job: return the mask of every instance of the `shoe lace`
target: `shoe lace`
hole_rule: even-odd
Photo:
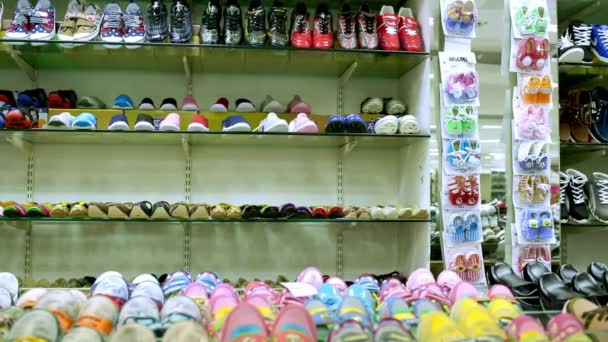
[[[171,15],[172,25],[173,28],[187,29],[189,25],[190,19],[190,15],[188,8],[180,4],[176,4],[178,5],[172,7],[172,11]]]
[[[230,10],[226,13],[228,14],[225,19],[226,21],[226,25],[229,31],[236,31],[240,29],[241,22],[241,18],[236,10]]]
[[[30,9],[24,9],[22,10],[16,11],[15,15],[11,23],[15,25],[21,25],[27,22],[28,18],[26,18],[34,12]]]
[[[148,10],[148,18],[149,26],[154,27],[158,27],[163,25],[166,24],[165,18],[165,14],[161,6],[151,6]]]
[[[143,19],[140,14],[127,12],[124,16],[124,21],[125,27],[131,28],[135,28],[141,26],[143,21]]]
[[[608,180],[598,180],[597,183],[600,201],[601,205],[608,205]]]
[[[252,30],[250,31],[264,31],[264,21],[263,17],[258,14],[262,12],[260,11],[253,11],[255,12],[250,12],[248,16],[249,22],[249,24]],[[261,17],[262,19],[259,18]]]
[[[104,27],[111,28],[118,28],[121,26],[121,22],[122,14],[119,12],[115,12],[113,13],[107,13],[105,16],[105,22]]]
[[[216,10],[211,10],[206,13],[203,18],[203,24],[207,30],[212,30],[217,28],[218,16],[218,11]]]
[[[344,13],[343,18],[340,22],[341,25],[344,33],[349,34],[353,33],[353,14],[349,12],[350,13]]]
[[[46,15],[46,10],[40,11],[42,10],[35,10],[31,11],[28,11],[30,16],[30,23],[35,24],[46,24],[50,22],[50,18]]]
[[[573,199],[575,204],[580,204],[584,203],[584,195],[583,186],[586,182],[587,181],[585,178],[581,177],[577,177],[572,180],[571,188],[572,188]]]
[[[371,16],[364,16],[365,23],[365,27],[366,33],[373,33],[375,28],[375,17]]]
[[[598,34],[600,38],[603,45],[608,45],[608,30],[602,29],[598,29]]]
[[[296,31],[299,33],[304,33],[307,27],[307,21],[305,16],[303,15],[297,15],[295,21],[296,19]]]
[[[576,45],[587,46],[589,46],[591,41],[591,37],[592,27],[588,26],[574,26],[573,29],[574,41]],[[603,42],[608,42],[608,39],[607,40],[603,40]],[[605,35],[604,38],[608,38]],[[600,31],[600,35],[601,37],[601,33]]]
[[[328,15],[322,14],[318,16],[319,24],[319,29],[322,35],[323,34],[328,34],[328,33],[330,30],[330,18]]]

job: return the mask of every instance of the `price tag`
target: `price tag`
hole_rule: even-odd
[[[296,282],[284,282],[280,284],[289,290],[288,291],[295,297],[308,297],[316,295],[318,293],[316,288],[311,285],[306,283]]]

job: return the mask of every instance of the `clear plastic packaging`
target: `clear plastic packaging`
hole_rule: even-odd
[[[548,36],[548,30],[551,20],[550,21],[549,11],[546,0],[510,0],[510,10],[512,21],[511,25],[513,32],[513,36],[519,39],[525,37],[544,37]]]
[[[469,38],[471,39],[476,37],[476,30],[478,15],[476,1],[472,0],[441,0],[441,14],[444,34],[448,37],[458,37]]]
[[[462,138],[474,138],[478,137],[478,108],[471,105],[453,105],[449,106],[443,107],[442,124],[442,136],[453,139]]]
[[[530,140],[550,142],[551,126],[550,114],[551,110],[551,106],[529,105],[522,105],[518,103],[517,99],[514,99],[514,136],[516,140]]]
[[[525,174],[546,174],[551,164],[550,157],[548,151],[548,144],[542,141],[538,142],[527,140],[521,140],[517,144],[513,154],[513,166],[514,174],[522,175]]]
[[[544,263],[550,270],[551,262],[551,250],[549,244],[527,245],[521,245],[517,244],[513,249],[512,258],[512,264],[517,272],[521,274],[526,264],[530,262],[537,261]]]
[[[456,174],[466,174],[479,173],[480,169],[481,153],[481,146],[479,140],[475,139],[459,139],[445,140],[444,138],[444,162],[447,173],[451,175]]]
[[[513,189],[513,200],[516,207],[530,207],[547,206],[550,204],[551,190],[551,185],[549,177],[546,175],[535,175],[527,174],[525,175],[514,176]]]
[[[520,40],[512,39],[511,48],[510,71],[512,72],[534,74],[539,75],[548,74],[550,71],[550,64],[549,60],[550,54],[550,41],[546,38],[537,38],[529,37]]]
[[[516,91],[522,104],[531,105],[529,104],[544,105],[548,105],[552,103],[552,81],[551,76],[547,74],[548,75],[524,75],[519,77]]]
[[[476,63],[476,59],[474,54],[470,52],[452,51],[439,52],[441,77],[442,82],[441,84],[442,94],[441,99],[443,107],[456,104],[466,104],[475,106],[479,106],[479,77],[475,67]]]
[[[546,244],[555,243],[555,237],[554,224],[552,212],[550,207],[543,207],[539,208],[516,208],[517,224],[517,240],[520,245],[527,244]]]
[[[475,284],[485,284],[486,281],[482,249],[480,243],[473,243],[471,244],[467,244],[452,246],[444,245],[445,267],[449,270],[456,272],[462,280]]]
[[[478,174],[474,174],[470,175],[445,175],[443,179],[444,188],[447,190],[443,192],[442,202],[445,209],[463,209],[468,210],[475,209],[479,210],[480,206],[480,195],[479,191],[480,185],[480,178]]]
[[[478,211],[462,211],[460,212],[444,211],[444,241],[450,245],[466,243],[474,243],[483,241],[481,222],[481,218]]]

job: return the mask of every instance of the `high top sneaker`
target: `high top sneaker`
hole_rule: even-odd
[[[592,181],[590,185],[590,204],[593,215],[597,220],[604,223],[608,223],[608,175],[603,173],[598,172],[594,172],[592,176]]]
[[[572,25],[569,25],[564,32],[560,39],[557,43],[558,51],[558,61],[561,63],[581,63],[585,56],[585,49],[581,46],[575,45],[574,40],[574,31]]]
[[[167,12],[166,7],[162,0],[152,0],[147,9],[147,17],[148,21],[145,27],[146,36],[149,41],[163,41],[168,35],[169,31],[167,21]]]
[[[377,28],[380,48],[384,50],[400,50],[400,46],[398,32],[398,18],[395,14],[392,6],[383,6],[379,15],[377,23]]]
[[[145,38],[145,28],[143,23],[143,19],[142,12],[139,6],[134,2],[130,2],[126,8],[125,13],[123,17],[126,33],[124,38],[125,42],[132,43],[142,42]],[[90,4],[87,9],[91,9],[94,11],[96,7],[90,7]]]
[[[55,9],[49,0],[39,0],[33,10],[30,14],[29,21],[31,25],[31,31],[29,37],[30,40],[43,40],[52,39],[55,34]]]
[[[365,4],[361,6],[360,11],[357,18],[356,25],[356,30],[358,37],[359,42],[359,46],[364,49],[376,49],[378,46],[377,21],[377,16],[371,12],[368,5]]]
[[[275,1],[273,4],[271,9],[268,14],[269,37],[271,46],[280,47],[284,47],[288,45],[289,41],[288,18],[288,12],[281,1]]]
[[[192,23],[191,12],[187,4],[179,0],[174,0],[173,4],[171,8],[171,41],[174,43],[182,43],[187,42],[191,39],[192,35]]]
[[[230,0],[224,10],[224,19],[223,40],[226,45],[237,45],[241,43],[242,39],[243,26],[242,21],[242,15],[240,7],[237,0]]]
[[[267,39],[266,24],[265,26],[266,20],[265,10],[260,0],[251,0],[248,10],[247,14],[247,18],[245,26],[245,39],[247,44],[255,46],[261,46],[265,45]]]
[[[313,46],[318,49],[327,49],[333,47],[333,39],[332,16],[327,4],[318,4],[317,11],[314,19],[313,42]]]
[[[423,50],[423,46],[422,37],[420,31],[420,27],[418,22],[413,16],[411,9],[402,7],[400,8],[398,17],[399,39],[401,44],[401,48],[406,51],[419,52]]]
[[[31,3],[27,0],[18,0],[14,13],[14,17],[11,21],[10,25],[7,29],[6,38],[19,39],[27,39],[33,26],[30,22],[30,16],[33,10]]]
[[[342,7],[338,16],[338,29],[337,33],[338,43],[341,48],[346,49],[353,49],[357,48],[357,36],[355,30],[355,16],[349,5],[345,3]]]
[[[582,48],[584,52],[583,63],[593,63],[593,53],[591,49],[592,25],[587,24],[580,21],[573,21],[568,28],[573,34],[574,41],[574,45]]]
[[[569,186],[566,193],[567,193],[569,201],[569,218],[576,223],[580,223],[582,224],[587,223],[589,215],[585,199],[584,187],[589,179],[581,172],[573,169],[569,169],[565,172],[570,178]]]
[[[292,13],[291,26],[292,24],[291,33],[291,43],[293,47],[300,48],[310,48],[312,45],[312,34],[310,26],[309,15],[306,6],[303,2],[298,2],[296,6]]]
[[[559,173],[560,195],[560,223],[567,223],[569,216],[569,199],[567,194],[570,181],[570,176],[565,173],[561,172]]]
[[[203,15],[200,33],[201,44],[218,44],[221,30],[220,26],[221,16],[222,16],[220,2],[219,0],[210,0],[205,11]]]

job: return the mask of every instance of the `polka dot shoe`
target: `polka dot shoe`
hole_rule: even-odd
[[[49,40],[53,38],[55,34],[55,10],[49,0],[39,0],[30,17],[30,23],[32,26],[31,32],[29,38],[33,40]]]
[[[15,9],[14,13],[14,17],[11,22],[9,27],[7,29],[5,36],[8,39],[24,39],[28,38],[31,30],[30,18],[29,17],[32,11],[32,6],[28,0],[19,0]]]
[[[145,37],[145,28],[144,28],[142,12],[139,6],[136,3],[132,2],[127,6],[124,16],[124,24],[126,29],[126,33],[124,37],[125,42],[131,43],[135,43],[142,42]]]
[[[125,34],[125,29],[123,23],[123,15],[122,11],[120,7],[117,3],[110,3],[105,6],[100,35],[102,40],[108,42],[113,42],[117,43],[123,41]]]

